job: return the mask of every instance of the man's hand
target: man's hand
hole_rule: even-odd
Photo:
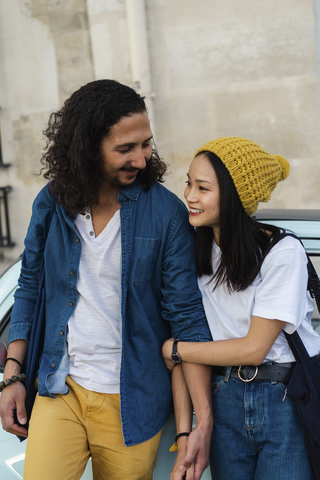
[[[211,434],[211,429],[206,430],[196,427],[188,438],[187,445],[187,451],[179,466],[179,470],[182,476],[172,477],[172,480],[179,480],[184,478],[187,480],[200,480],[201,477],[204,471],[209,465]]]
[[[16,410],[17,417],[20,424],[23,425],[27,423],[27,417],[25,409],[25,403],[26,391],[24,385],[20,382],[16,382],[4,388],[0,396],[0,414],[2,426],[4,430],[15,435],[27,437],[28,435],[27,429],[14,423],[14,410]]]
[[[174,338],[170,338],[164,343],[162,349],[162,353],[166,366],[169,371],[172,371],[174,367],[176,364],[172,361],[171,357]]]

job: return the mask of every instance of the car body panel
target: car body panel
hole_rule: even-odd
[[[14,293],[18,285],[18,280],[20,272],[21,266],[21,262],[19,258],[18,260],[11,265],[3,274],[0,278],[0,337],[3,342],[3,336],[2,332],[4,328],[2,325],[2,320],[9,311],[11,311],[14,299]]]

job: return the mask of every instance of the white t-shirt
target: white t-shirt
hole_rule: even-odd
[[[304,249],[298,240],[288,236],[277,243],[272,249],[263,262],[259,273],[252,284],[243,291],[230,293],[224,283],[212,292],[214,283],[208,283],[211,276],[203,276],[198,279],[199,287],[202,293],[204,307],[213,339],[218,340],[245,337],[248,332],[252,315],[270,319],[276,319],[286,322],[284,328],[287,333],[292,333],[297,329],[300,336],[310,355],[317,355],[320,351],[320,337],[314,330],[311,324],[313,309],[313,302],[309,293],[306,289],[308,279],[307,260]],[[281,363],[292,362],[294,357],[282,331],[272,347],[265,360]],[[218,263],[221,252],[218,246],[214,244],[212,255],[213,271]]]
[[[120,210],[118,210],[98,237],[95,237],[91,215],[78,215],[75,222],[75,227],[81,239],[82,248],[77,281],[77,305],[69,320],[67,337],[69,358],[69,373],[76,383],[89,390],[104,393],[119,393],[119,386],[121,351],[121,321],[120,298],[121,247]]]

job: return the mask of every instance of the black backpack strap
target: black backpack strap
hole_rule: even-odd
[[[309,355],[297,331],[295,331],[291,334],[289,334],[283,330],[284,333],[291,350],[295,358],[298,363],[302,363],[308,359]]]
[[[316,299],[315,300],[320,313],[320,280],[316,271],[307,252],[305,251],[307,257],[308,281],[307,289],[310,291],[311,297]],[[299,335],[296,330],[293,334],[289,334],[284,331],[285,336],[292,351],[297,361],[301,363],[309,358],[309,355]],[[299,237],[292,233],[288,232],[283,232],[280,238],[284,238],[286,236],[290,236],[296,239],[304,246],[302,242]]]
[[[308,261],[308,266],[307,264],[308,270],[309,279],[308,282],[308,289],[310,292],[311,296],[315,299],[319,312],[320,312],[320,280],[316,271],[312,263],[308,254],[307,253]]]
[[[320,313],[320,280],[316,271],[307,252],[305,251],[307,257],[308,263],[307,262],[308,276],[308,285],[307,287],[313,299],[314,297],[319,311]],[[281,238],[283,238],[286,236],[290,236],[294,238],[300,242],[304,249],[304,247],[303,242],[294,234],[289,232],[286,232],[282,233]]]

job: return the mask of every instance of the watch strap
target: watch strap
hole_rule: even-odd
[[[175,339],[172,346],[172,353],[171,357],[174,362],[177,363],[181,363],[181,358],[177,350],[177,345],[180,340],[181,339]]]

